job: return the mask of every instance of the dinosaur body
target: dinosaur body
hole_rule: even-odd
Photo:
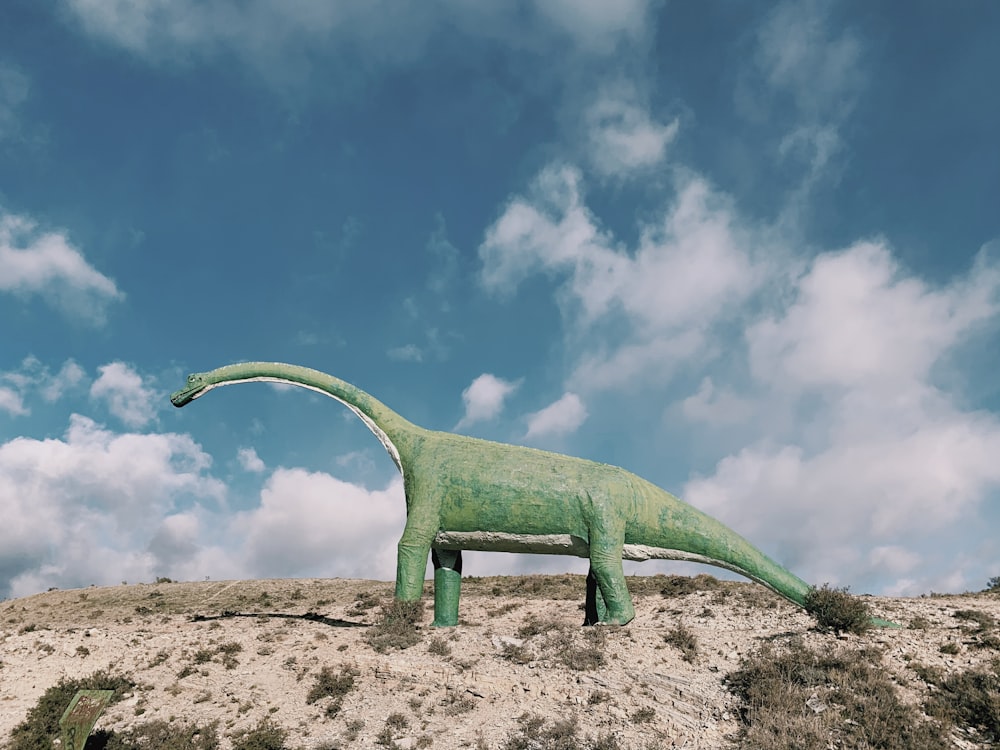
[[[379,438],[403,475],[407,510],[406,524],[398,548],[395,596],[401,600],[419,600],[429,551],[435,567],[435,626],[457,625],[462,550],[566,554],[589,558],[586,622],[625,624],[635,617],[622,569],[622,560],[671,559],[696,561],[726,568],[759,582],[802,607],[810,587],[724,525],[658,487],[622,468],[549,452],[425,429],[414,425],[365,392],[331,375],[293,365],[254,362],[226,366],[206,373],[190,375],[187,386],[170,397],[178,408],[216,387],[240,382],[269,381],[303,386],[340,400],[358,415]]]

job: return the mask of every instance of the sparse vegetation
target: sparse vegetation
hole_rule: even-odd
[[[331,718],[339,713],[346,695],[350,693],[355,687],[355,677],[360,676],[360,671],[355,667],[344,664],[336,674],[331,667],[326,666],[321,669],[316,682],[310,690],[306,699],[307,704],[313,704],[325,698],[331,698],[325,709],[325,714]]]
[[[192,750],[218,750],[220,744],[215,723],[203,726],[158,720],[140,724],[118,732],[98,731],[87,745],[88,749],[93,745],[109,750]]]
[[[682,623],[678,623],[676,627],[664,634],[664,641],[668,644],[677,648],[681,651],[683,660],[692,664],[698,652],[698,646],[697,637]]]
[[[881,653],[867,649],[814,652],[797,639],[793,639],[785,650],[777,651],[769,643],[758,653],[743,660],[738,670],[727,676],[727,684],[742,702],[739,712],[742,727],[736,745],[741,748],[767,748],[771,750],[825,750],[831,746],[880,748],[884,750],[938,750],[947,746],[946,737],[938,724],[922,720],[915,709],[901,702],[892,684],[880,667]]]
[[[953,615],[956,619],[973,623],[978,627],[972,632],[979,634],[988,632],[996,627],[997,623],[994,617],[987,613],[977,610],[967,609],[955,611]]]
[[[443,657],[448,657],[451,653],[451,647],[443,638],[438,637],[431,639],[427,649],[429,653]]]
[[[264,719],[252,729],[237,733],[232,736],[232,750],[286,750],[287,731],[274,723],[269,719]]]
[[[59,720],[76,692],[81,689],[109,689],[114,691],[112,703],[119,701],[124,695],[135,687],[135,683],[128,677],[109,673],[105,671],[98,671],[87,677],[76,679],[62,679],[55,685],[46,690],[24,720],[14,728],[10,736],[10,742],[5,746],[5,750],[37,750],[50,747],[52,742],[59,734]]]
[[[820,630],[832,630],[837,633],[848,632],[856,634],[862,634],[871,628],[871,612],[866,602],[849,594],[847,588],[835,589],[826,584],[819,588],[812,587],[806,597],[805,608],[816,620]]]
[[[637,724],[649,723],[655,719],[656,713],[654,709],[648,706],[637,710],[630,716],[632,723]]]
[[[389,604],[383,604],[381,615],[377,623],[369,628],[362,637],[377,653],[385,653],[392,650],[409,648],[420,641],[418,626],[423,614],[423,607],[420,601],[403,601],[392,599]]]
[[[927,714],[948,723],[977,729],[991,742],[1000,744],[1000,666],[996,662],[992,673],[982,670],[972,670],[945,676],[940,670],[915,667],[922,678],[935,689],[925,701],[924,708]]]

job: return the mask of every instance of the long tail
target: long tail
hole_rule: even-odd
[[[648,483],[656,499],[647,505],[647,519],[662,535],[653,548],[633,547],[632,559],[642,559],[642,554],[649,558],[662,558],[698,562],[730,570],[761,584],[800,607],[806,608],[807,597],[813,587],[772,559],[741,536],[717,520],[655,486]],[[896,623],[872,616],[871,624],[878,627],[900,627]]]
[[[345,405],[363,421],[382,443],[399,470],[403,473],[403,457],[410,442],[421,429],[364,391],[343,380],[317,370],[290,364],[262,362],[247,362],[224,366],[209,372],[190,374],[185,387],[171,395],[171,402],[178,407],[182,407],[216,387],[247,382],[276,382],[303,387],[333,398]]]

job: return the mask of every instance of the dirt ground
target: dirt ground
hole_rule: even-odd
[[[621,748],[723,748],[738,729],[736,703],[723,678],[763,644],[799,636],[810,646],[828,648],[850,643],[875,645],[906,700],[919,704],[923,687],[907,665],[916,662],[950,671],[989,666],[997,650],[969,647],[969,623],[953,616],[957,610],[979,610],[1000,621],[1000,595],[991,593],[906,599],[868,598],[873,611],[904,626],[853,637],[819,633],[808,615],[756,585],[698,577],[705,586],[679,585],[679,577],[653,576],[630,579],[637,618],[626,627],[581,628],[584,578],[569,575],[465,579],[459,628],[429,628],[433,597],[428,586],[419,642],[405,649],[379,653],[362,637],[379,618],[379,602],[392,596],[390,582],[329,579],[156,583],[52,592],[0,603],[0,746],[45,690],[64,677],[82,677],[102,669],[131,676],[140,685],[128,698],[108,708],[96,726],[114,730],[155,719],[218,724],[220,735],[252,727],[267,717],[290,731],[289,748],[384,747],[390,734],[397,747],[498,748],[518,728],[517,717],[529,712],[553,721],[575,716],[582,737],[615,736]],[[338,711],[330,698],[308,700],[322,669],[355,675]],[[696,637],[697,653],[688,656],[664,637],[680,625]],[[954,748],[986,747],[955,735]]]

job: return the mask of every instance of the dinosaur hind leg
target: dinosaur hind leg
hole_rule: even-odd
[[[458,623],[458,613],[460,594],[462,563],[461,551],[441,550],[432,548],[431,555],[434,568],[434,611],[435,615],[432,627],[455,627]]]
[[[592,539],[590,545],[590,553],[591,573],[594,577],[601,598],[606,606],[606,614],[598,619],[600,623],[623,625],[634,619],[634,608],[625,582],[622,564],[622,543],[611,544]],[[595,613],[599,612],[595,600]]]
[[[607,607],[602,596],[592,566],[587,574],[586,585],[585,616],[584,626],[589,626],[597,624],[607,619]]]

